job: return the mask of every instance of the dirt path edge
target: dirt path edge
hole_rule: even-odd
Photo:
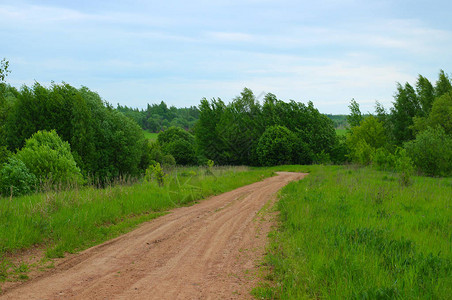
[[[271,206],[276,198],[276,193],[289,182],[302,179],[306,173],[278,172],[275,176],[202,201],[192,206],[174,209],[169,214],[143,224],[135,230],[60,261],[55,268],[42,273],[37,277],[7,290],[1,295],[0,299],[187,299],[244,299],[251,298],[249,291],[257,284],[259,271],[258,262],[263,257],[268,233],[274,223],[273,219],[267,208]]]

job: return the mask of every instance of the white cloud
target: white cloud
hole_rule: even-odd
[[[328,0],[317,3],[293,1],[233,1],[211,2],[203,0],[188,3],[180,2],[155,4],[147,1],[137,1],[125,4],[113,1],[104,8],[83,9],[73,4],[71,9],[61,1],[52,6],[40,6],[31,1],[24,0],[19,3],[11,1],[0,4],[0,25],[3,29],[0,38],[7,41],[2,47],[3,55],[10,59],[13,72],[9,78],[11,83],[63,81],[76,85],[82,84],[100,92],[102,96],[114,103],[119,102],[132,106],[144,106],[145,102],[164,100],[177,105],[196,105],[201,97],[221,96],[228,102],[246,85],[258,94],[262,91],[271,92],[284,99],[313,100],[316,106],[327,112],[346,112],[348,102],[352,97],[370,107],[376,99],[390,105],[396,82],[413,81],[418,73],[434,78],[440,68],[451,70],[452,55],[449,50],[452,46],[452,34],[449,27],[432,27],[420,14],[418,19],[409,19],[395,13],[388,17],[361,9],[364,5],[353,0],[347,2]]]

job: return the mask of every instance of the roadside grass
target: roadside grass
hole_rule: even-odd
[[[264,263],[271,273],[252,293],[258,298],[279,299],[450,299],[452,294],[452,178],[415,177],[412,186],[402,187],[396,174],[371,169],[337,166],[307,166],[312,173],[301,181],[290,183],[281,192],[277,207],[280,212],[280,228],[271,233],[271,245]]]
[[[14,266],[8,258],[13,254],[38,245],[44,245],[46,258],[62,257],[67,253],[73,253],[103,242],[129,231],[141,223],[165,214],[168,210],[180,206],[187,205],[209,196],[222,193],[260,180],[273,174],[272,170],[254,169],[243,167],[214,167],[210,173],[204,167],[193,167],[191,168],[174,168],[169,174],[164,186],[160,187],[154,182],[143,182],[130,185],[121,185],[109,186],[103,189],[91,187],[59,191],[55,191],[14,198],[0,198],[0,281],[10,280],[18,266]]]
[[[148,131],[144,130],[143,131],[143,132],[145,136],[146,139],[153,141],[157,140],[158,133],[152,133]]]

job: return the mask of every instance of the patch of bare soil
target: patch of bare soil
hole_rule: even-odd
[[[251,298],[250,291],[258,281],[259,263],[264,253],[268,233],[273,223],[271,215],[266,212],[273,202],[277,191],[291,181],[302,179],[306,174],[286,172],[279,172],[277,176],[213,197],[193,206],[177,208],[167,215],[146,223],[129,233],[89,249],[60,261],[54,269],[41,273],[38,277],[7,289],[0,299],[191,299],[244,299]]]

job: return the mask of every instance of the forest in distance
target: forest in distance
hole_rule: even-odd
[[[152,133],[158,133],[165,130],[170,127],[179,127],[189,131],[193,129],[196,122],[199,118],[199,110],[197,106],[195,106],[180,108],[173,106],[168,107],[164,100],[157,104],[147,104],[147,109],[141,109],[123,106],[118,103],[116,109],[135,121],[138,124],[146,131]],[[347,124],[346,115],[341,115],[327,114],[325,115],[333,121],[335,128],[340,129],[345,129]]]
[[[4,82],[9,71],[7,61],[3,60],[1,68],[0,99],[0,190],[3,195],[30,193],[42,186],[101,183],[124,177],[138,178],[144,176],[149,167],[181,165],[205,165],[209,162],[220,165],[270,166],[288,164],[336,164],[353,163],[363,165],[372,165],[385,170],[399,170],[408,175],[416,172],[432,176],[447,176],[452,174],[452,87],[450,77],[441,69],[434,84],[420,74],[414,88],[410,83],[398,84],[392,107],[387,110],[377,101],[374,114],[362,114],[358,104],[353,98],[349,105],[350,113],[345,119],[340,116],[327,116],[319,112],[312,102],[282,101],[271,93],[266,94],[260,103],[250,89],[246,88],[228,104],[218,98],[201,100],[198,107],[182,108],[169,107],[164,103],[149,105],[145,111],[119,105],[115,108],[88,87],[76,88],[66,83],[56,84],[46,87],[38,83],[18,89]],[[156,142],[146,139],[142,129],[159,132]],[[347,129],[346,135],[336,135],[337,127]]]

